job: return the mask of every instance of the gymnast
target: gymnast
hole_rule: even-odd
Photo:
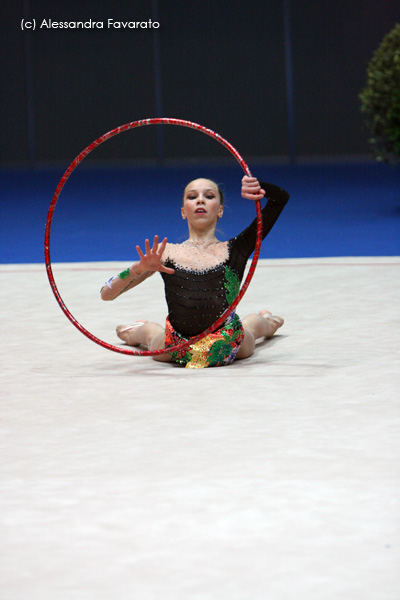
[[[160,243],[156,234],[151,248],[148,238],[145,242],[145,253],[136,245],[140,259],[120,274],[109,279],[101,289],[101,299],[112,300],[134,287],[159,270],[163,279],[168,312],[165,328],[157,323],[140,320],[130,326],[122,325],[117,326],[117,336],[130,346],[144,345],[150,352],[175,346],[203,332],[215,322],[232,303],[238,294],[247,262],[255,247],[257,236],[257,219],[236,237],[224,242],[218,240],[215,234],[217,223],[223,214],[223,193],[215,182],[202,178],[191,181],[184,190],[181,217],[188,222],[189,237],[185,242],[178,244],[167,243],[167,237]],[[257,314],[250,314],[241,321],[234,310],[218,330],[195,343],[177,351],[153,356],[154,360],[175,362],[188,368],[201,368],[211,366],[222,366],[253,355],[257,338],[270,338],[285,323],[283,319],[266,310],[262,310]],[[246,175],[242,180],[241,197],[256,201],[266,197],[268,201],[262,210],[263,224],[262,238],[265,238],[275,223],[289,198],[289,194],[281,188]]]

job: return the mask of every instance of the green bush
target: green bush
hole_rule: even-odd
[[[377,160],[394,163],[400,160],[400,24],[396,24],[394,28],[386,35],[374,54],[368,66],[367,73],[367,86],[360,92],[361,109],[369,136],[368,141]]]

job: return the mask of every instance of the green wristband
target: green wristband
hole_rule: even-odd
[[[121,279],[125,279],[129,277],[130,275],[130,268],[127,268],[118,275]]]

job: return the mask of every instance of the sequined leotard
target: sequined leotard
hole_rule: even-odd
[[[166,301],[168,306],[167,330],[167,345],[192,337],[204,331],[213,324],[233,301],[238,293],[248,259],[254,250],[257,236],[257,220],[255,219],[241,234],[225,242],[214,242],[205,246],[194,242],[185,242],[181,244],[167,244],[163,257],[164,264],[175,269],[175,274],[161,274],[164,281]],[[289,197],[288,193],[280,187],[260,181],[261,187],[265,190],[268,201],[262,210],[263,222],[263,239],[267,236],[283,209]],[[233,315],[227,329],[236,331],[235,326],[242,327],[237,315],[234,323],[232,323]],[[184,364],[191,360],[187,351],[184,360],[179,360],[183,357],[172,356],[175,360]]]

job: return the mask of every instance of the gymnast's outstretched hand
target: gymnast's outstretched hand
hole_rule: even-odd
[[[264,197],[265,191],[261,188],[257,178],[245,175],[242,179],[242,184],[241,193],[242,197],[255,201],[260,200]]]
[[[167,241],[166,236],[160,244],[158,242],[158,236],[155,234],[152,248],[148,239],[145,240],[145,255],[137,244],[136,249],[141,260],[134,267],[135,272],[139,274],[146,271],[149,272],[153,272],[158,271],[172,274],[176,271],[172,268],[164,266],[162,262],[162,257]]]

